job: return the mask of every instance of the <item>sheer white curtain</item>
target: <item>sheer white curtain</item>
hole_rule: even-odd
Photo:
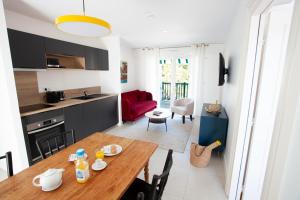
[[[194,107],[195,115],[200,116],[203,103],[204,85],[204,76],[203,78],[204,71],[205,57],[205,53],[207,45],[203,44],[199,44],[201,45],[193,45],[192,48],[192,53],[190,65],[190,78],[189,97],[193,99],[195,104]]]
[[[158,101],[159,99],[160,78],[159,57],[159,49],[155,48],[156,49],[144,49],[140,50],[139,57],[139,75],[140,89],[142,89],[152,93],[154,99]]]

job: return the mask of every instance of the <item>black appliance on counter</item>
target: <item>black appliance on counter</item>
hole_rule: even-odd
[[[46,99],[47,103],[56,103],[60,101],[63,101],[64,99],[64,91],[47,91],[46,89]]]
[[[40,138],[46,137],[52,134],[57,133],[61,133],[65,131],[64,116],[65,115],[57,115],[45,120],[37,119],[36,119],[30,123],[26,124],[25,123],[26,132],[28,136],[28,148],[30,149],[27,149],[29,156],[28,154],[30,165],[31,165],[41,160],[42,158],[40,152],[39,152],[36,144],[36,140]],[[61,146],[64,144],[62,138],[60,140],[58,137],[57,143]],[[50,145],[51,147],[55,147],[55,141],[50,141]],[[45,146],[41,148],[44,148],[46,152],[50,151],[46,145]]]

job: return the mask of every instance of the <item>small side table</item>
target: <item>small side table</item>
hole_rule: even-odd
[[[153,114],[154,111],[147,112],[145,115],[147,118],[148,116],[148,121],[147,132],[149,128],[149,126],[150,123],[160,124],[164,123],[166,128],[166,133],[167,131],[167,118],[171,116],[171,112],[163,110],[154,110],[157,111],[163,112],[158,116]]]

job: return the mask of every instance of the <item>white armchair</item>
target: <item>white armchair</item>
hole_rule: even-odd
[[[194,102],[193,100],[188,98],[183,98],[185,99],[179,99],[174,101],[172,107],[171,105],[172,119],[173,119],[175,113],[181,115],[182,115],[182,120],[184,124],[185,122],[185,116],[188,115],[190,116],[190,120],[192,121],[193,117],[192,117],[194,109]]]

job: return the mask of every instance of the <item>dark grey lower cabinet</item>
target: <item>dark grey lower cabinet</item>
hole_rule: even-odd
[[[64,108],[65,123],[65,127],[66,131],[68,131],[72,129],[75,131],[75,136],[77,142],[85,137],[83,133],[84,133],[84,129],[83,110],[83,105],[81,104],[77,105]]]
[[[114,96],[110,97],[85,103],[78,105],[67,107],[64,109],[65,115],[65,124],[66,130],[74,129],[75,131],[77,141],[82,139],[98,131],[102,131],[111,127],[118,123],[118,96]]]
[[[86,132],[91,133],[93,133],[97,131],[102,131],[115,125],[118,123],[118,99],[117,95],[112,97],[106,98],[95,101],[89,102],[90,103],[85,103],[83,107],[83,114],[84,120],[86,123]]]

